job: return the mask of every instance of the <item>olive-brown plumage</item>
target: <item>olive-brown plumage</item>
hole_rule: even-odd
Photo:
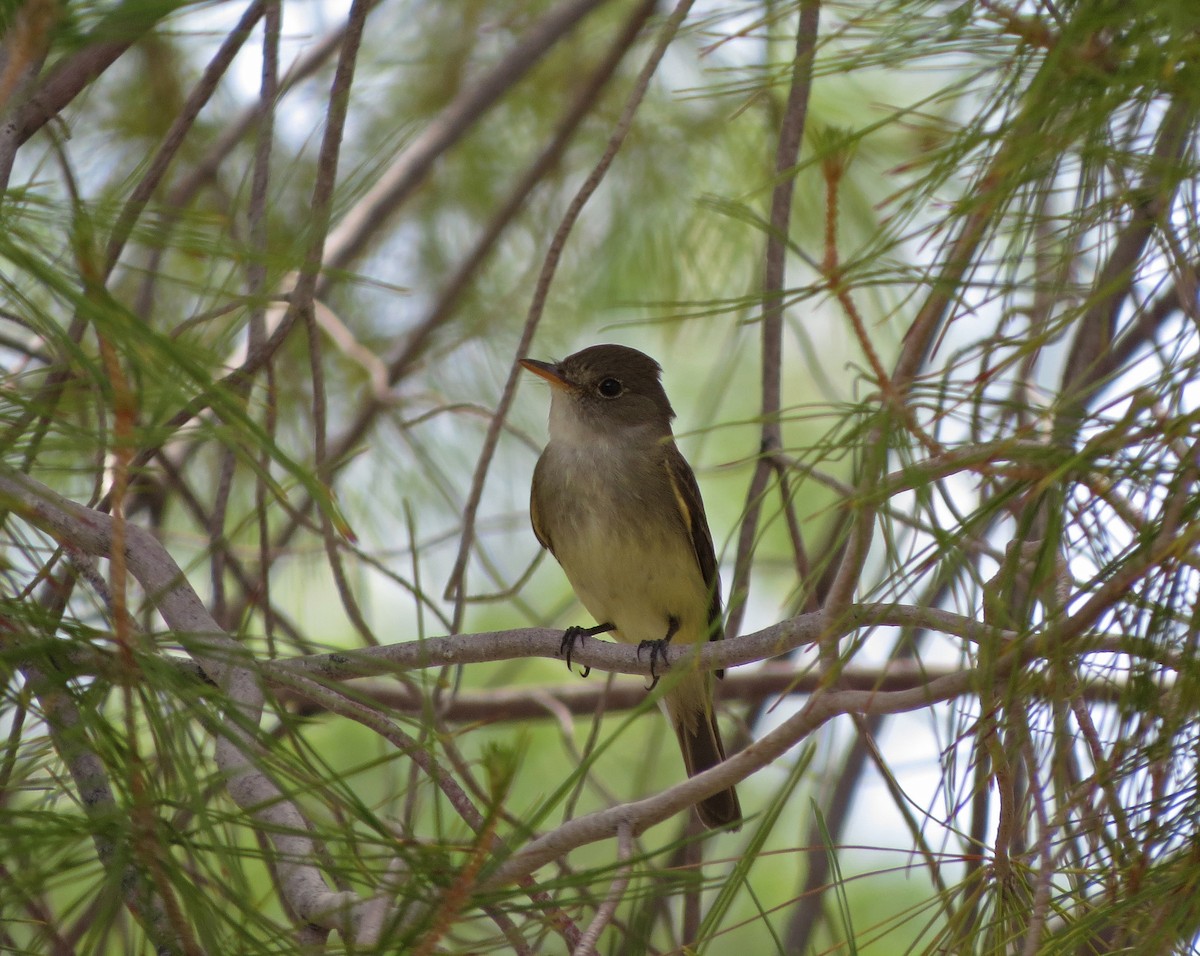
[[[652,658],[660,641],[691,643],[722,638],[721,603],[717,561],[695,475],[675,445],[670,424],[675,415],[660,382],[660,366],[646,354],[620,345],[597,345],[553,364],[524,358],[521,365],[551,383],[550,440],[535,469],[531,498],[531,518],[536,537],[559,561],[580,601],[601,626],[567,634],[609,631],[622,642],[651,646]],[[695,670],[675,676],[662,704],[677,733],[689,777],[720,763],[726,757],[712,705],[712,674]],[[696,807],[702,823],[711,828],[736,826],[742,818],[736,792],[732,787],[704,799]]]

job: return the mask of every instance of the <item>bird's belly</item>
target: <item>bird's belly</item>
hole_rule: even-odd
[[[684,535],[667,530],[658,535],[646,529],[647,521],[632,522],[628,534],[614,533],[611,520],[587,522],[576,526],[558,547],[558,557],[578,598],[597,622],[615,624],[614,638],[631,643],[664,638],[672,618],[680,623],[674,641],[690,642],[708,638],[707,617],[710,599],[689,541]]]

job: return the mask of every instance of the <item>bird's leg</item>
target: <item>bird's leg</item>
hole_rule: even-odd
[[[571,669],[571,655],[576,643],[584,638],[609,632],[615,629],[615,625],[611,623],[603,623],[590,628],[578,626],[571,626],[565,630],[560,645],[559,654],[565,656],[567,667]],[[585,665],[582,677],[586,678],[590,672],[590,667]]]
[[[639,660],[643,650],[648,648],[650,653],[650,674],[652,681],[647,690],[653,690],[659,681],[659,677],[655,670],[656,661],[661,660],[665,662],[666,648],[669,643],[678,630],[680,625],[678,617],[668,616],[668,630],[663,638],[656,640],[645,640],[638,643],[637,656]]]

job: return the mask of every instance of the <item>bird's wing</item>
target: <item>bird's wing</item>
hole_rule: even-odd
[[[530,516],[532,529],[541,546],[554,555],[554,548],[548,533],[539,521],[539,510],[537,490],[539,486],[537,479],[537,472],[543,467],[544,455],[538,462],[535,468],[534,479],[531,489],[530,508]]]
[[[698,484],[692,470],[673,442],[667,448],[664,461],[670,483],[685,526],[690,536],[695,556],[704,581],[711,592],[708,619],[710,627],[710,640],[722,639],[721,616],[722,610],[718,567],[713,544]]]

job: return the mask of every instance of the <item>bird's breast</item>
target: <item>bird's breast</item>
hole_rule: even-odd
[[[535,507],[539,521],[579,600],[598,623],[613,623],[618,639],[632,643],[664,637],[671,617],[679,620],[678,642],[706,640],[709,597],[695,554],[661,461],[652,454],[631,457],[628,449],[558,447],[552,442],[539,462],[535,485]]]

